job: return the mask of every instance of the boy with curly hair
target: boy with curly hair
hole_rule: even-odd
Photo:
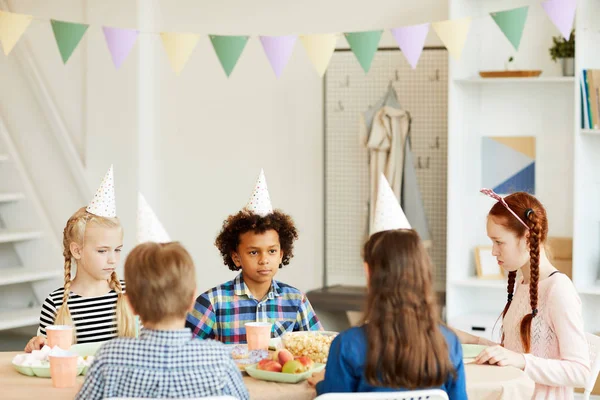
[[[273,324],[271,337],[279,337],[286,332],[297,331],[322,330],[321,325],[311,305],[305,295],[296,288],[273,279],[279,269],[288,264],[293,256],[293,243],[299,237],[292,218],[279,210],[273,211],[268,193],[263,171],[261,170],[254,192],[247,206],[242,210],[226,219],[215,243],[223,258],[224,263],[233,271],[242,271],[234,279],[209,290],[198,297],[192,312],[188,314],[186,324],[196,337],[215,339],[227,344],[246,343],[245,322],[269,322]]]

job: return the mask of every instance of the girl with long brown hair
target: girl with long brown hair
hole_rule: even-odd
[[[535,197],[525,192],[517,192],[503,198],[486,188],[482,192],[498,201],[490,210],[487,220],[487,233],[493,244],[492,252],[501,267],[508,272],[507,302],[502,313],[502,339],[499,345],[463,332],[457,332],[463,343],[492,344],[477,357],[476,362],[480,364],[487,363],[520,368],[536,383],[534,399],[573,399],[573,387],[583,387],[589,372],[589,352],[583,326],[581,301],[570,279],[555,268],[548,259],[545,248],[548,231],[548,221],[545,209]]]
[[[467,399],[461,346],[456,335],[441,323],[432,285],[432,270],[429,258],[417,233],[409,229],[384,230],[373,234],[364,246],[363,260],[368,281],[368,292],[364,322],[362,326],[352,328],[338,335],[331,346],[324,376],[317,376],[311,379],[311,383],[316,385],[317,393],[346,392],[399,391],[432,388],[439,388],[447,392],[450,399]]]

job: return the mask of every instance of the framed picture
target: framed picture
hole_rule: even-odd
[[[475,254],[476,270],[478,278],[485,279],[504,279],[504,273],[502,269],[499,265],[496,258],[492,254],[492,247],[488,246],[479,246],[475,248]]]

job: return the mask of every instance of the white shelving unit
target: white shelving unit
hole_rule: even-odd
[[[600,17],[600,3],[592,0],[580,0],[576,23],[576,77],[562,77],[559,65],[551,61],[548,51],[552,36],[560,35],[537,2],[499,4],[493,0],[449,0],[450,18],[481,17],[493,11],[530,4],[529,13],[519,51],[515,51],[491,18],[474,18],[460,61],[450,60],[449,87],[447,274],[446,314],[448,322],[463,320],[466,315],[490,315],[490,320],[497,320],[506,302],[506,282],[476,279],[474,253],[475,246],[491,245],[485,230],[486,216],[494,201],[478,192],[482,186],[481,169],[482,136],[536,136],[536,195],[547,208],[550,227],[549,236],[573,237],[573,281],[582,298],[586,330],[600,332],[600,285],[596,281],[600,272],[600,181],[600,141],[594,136],[600,136],[600,130],[580,130],[580,115],[579,73],[581,69],[600,68],[600,33],[596,32],[595,23]],[[513,55],[518,69],[539,69],[544,72],[538,78],[479,78],[479,70],[504,70],[504,61]]]
[[[478,77],[461,79],[457,79],[453,82],[460,84],[470,84],[493,85],[520,84],[547,84],[551,83],[564,84],[574,84],[574,77],[551,76],[547,77],[539,76],[541,77],[523,78],[480,78]]]

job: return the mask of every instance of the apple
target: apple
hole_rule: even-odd
[[[282,373],[295,374],[305,372],[305,368],[301,362],[297,360],[290,360],[285,363],[285,364],[282,369]]]
[[[314,361],[310,358],[307,356],[298,356],[300,357],[296,357],[295,360],[299,361],[302,365],[305,371],[306,371],[310,370],[313,366],[314,365]]]
[[[294,359],[294,356],[286,349],[282,349],[277,352],[277,360],[282,366],[286,364],[289,361]]]
[[[282,372],[282,366],[278,362],[268,359],[263,359],[258,363],[257,368],[261,370],[273,372]]]

